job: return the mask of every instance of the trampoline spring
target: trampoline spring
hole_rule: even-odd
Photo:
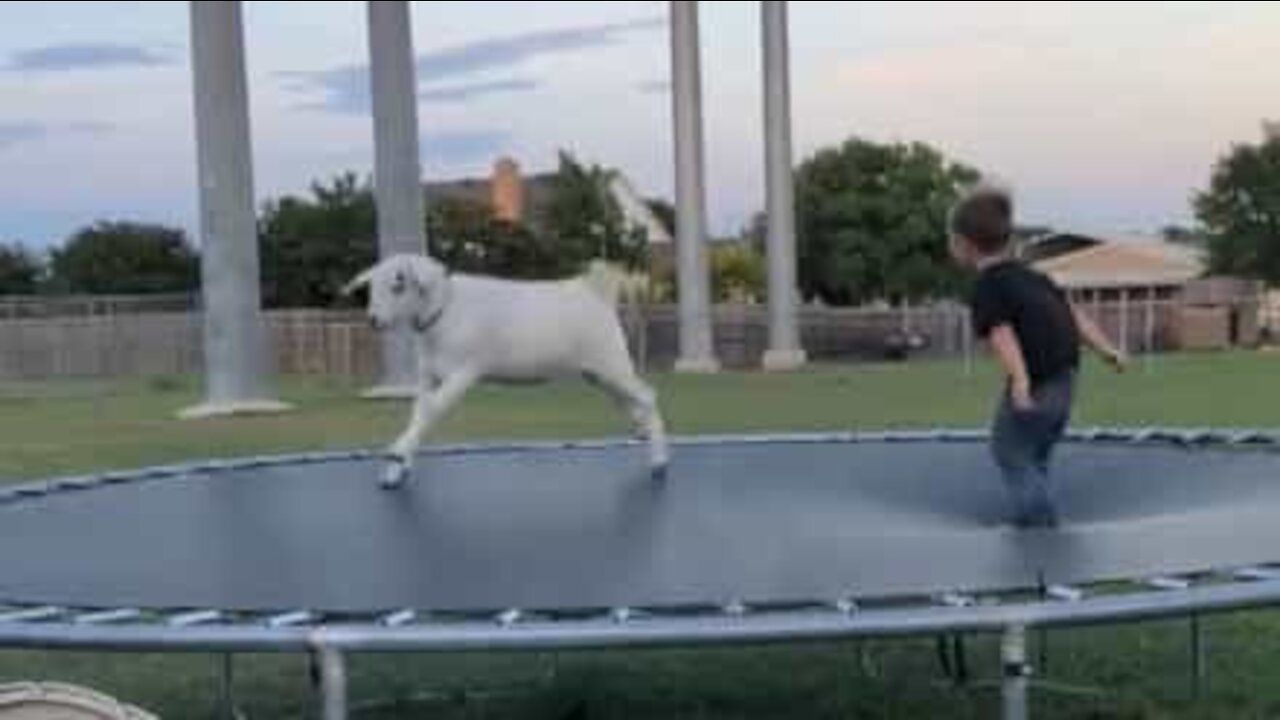
[[[15,488],[11,491],[13,497],[20,498],[26,498],[41,497],[50,493],[53,488],[48,484],[37,484],[35,485],[28,485]]]
[[[1232,575],[1234,579],[1244,581],[1256,582],[1280,579],[1280,569],[1259,567],[1249,567],[1236,570]]]
[[[388,614],[379,619],[379,624],[383,626],[393,628],[406,626],[415,622],[418,618],[417,611],[406,609]]]
[[[1145,428],[1135,432],[1130,439],[1131,443],[1140,444],[1148,443],[1158,438],[1159,430],[1152,428]]]
[[[1260,445],[1264,446],[1276,444],[1276,437],[1264,432],[1255,430],[1243,430],[1232,434],[1230,438],[1230,443],[1236,445]]]
[[[982,430],[964,429],[951,429],[940,431],[935,439],[944,442],[958,442],[962,443],[975,442],[983,440],[987,437],[988,433]]]
[[[83,476],[64,478],[53,481],[48,485],[50,491],[58,492],[88,489],[95,487],[101,484],[101,478],[93,476]]]
[[[936,600],[938,604],[953,608],[966,608],[971,607],[977,604],[975,598],[958,593],[949,592],[941,595]]]
[[[313,613],[309,611],[293,611],[269,617],[265,621],[265,625],[270,628],[275,629],[291,627],[308,624],[314,622],[317,616]]]
[[[130,608],[91,612],[79,615],[73,618],[73,623],[77,625],[101,625],[117,623],[133,620],[142,616],[141,610]]]
[[[621,607],[610,610],[610,618],[612,622],[619,624],[626,624],[636,618],[636,611],[628,607]]]
[[[840,598],[833,603],[834,609],[841,614],[846,616],[850,616],[859,612],[860,608],[856,600],[849,598]]]
[[[1157,590],[1173,592],[1187,590],[1191,585],[1190,581],[1182,578],[1170,577],[1155,577],[1148,579],[1145,583],[1147,586]]]
[[[39,607],[16,610],[0,614],[0,624],[11,623],[36,622],[53,619],[64,613],[63,609],[52,606]]]
[[[1062,602],[1079,602],[1084,598],[1085,594],[1083,590],[1075,587],[1063,585],[1051,585],[1045,589],[1045,595],[1050,599]]]
[[[180,628],[211,624],[220,621],[223,617],[221,612],[214,610],[202,610],[177,614],[172,616],[168,619],[166,624],[172,627]]]

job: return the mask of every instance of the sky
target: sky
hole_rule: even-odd
[[[853,135],[881,141],[924,141],[1015,189],[1024,222],[1089,232],[1130,234],[1190,221],[1189,198],[1207,182],[1213,161],[1234,143],[1257,141],[1264,118],[1280,118],[1280,2],[820,2],[792,1],[790,7],[796,161]],[[196,199],[187,2],[0,2],[0,239],[46,248],[92,220],[125,218],[176,224],[196,235]],[[514,156],[528,171],[551,169],[561,147],[586,160],[619,168],[646,194],[671,196],[672,171],[666,1],[567,2],[443,1],[412,3],[424,175],[429,179],[484,175],[498,155]],[[344,171],[370,172],[373,149],[367,95],[367,44],[364,2],[271,2],[247,2],[245,14],[256,195],[260,203]],[[702,2],[708,210],[715,233],[735,232],[763,202],[759,6],[753,1]]]

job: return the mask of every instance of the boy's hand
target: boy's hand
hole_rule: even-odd
[[[1116,349],[1112,349],[1104,355],[1105,362],[1109,365],[1118,373],[1125,373],[1131,361],[1125,352]]]
[[[1031,392],[1029,383],[1021,382],[1013,382],[1010,387],[1010,400],[1014,409],[1021,412],[1029,412],[1035,410],[1035,403]]]

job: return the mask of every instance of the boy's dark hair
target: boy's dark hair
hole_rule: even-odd
[[[985,254],[993,254],[1004,250],[1009,244],[1013,229],[1013,202],[1010,194],[997,188],[983,187],[970,191],[953,206],[948,217],[948,229],[951,235],[964,237]]]

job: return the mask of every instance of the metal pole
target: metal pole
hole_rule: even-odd
[[[795,212],[792,173],[792,140],[787,2],[780,0],[765,0],[761,3],[763,59],[768,285],[769,347],[763,358],[764,369],[781,371],[795,369],[804,365],[807,359],[801,345],[797,319],[797,286]]]
[[[319,666],[322,703],[322,720],[346,720],[348,708],[347,696],[348,682],[344,657],[340,651],[334,648],[322,647],[317,652]]]
[[[377,214],[379,256],[384,258],[398,253],[422,253],[427,251],[417,118],[417,85],[411,33],[409,3],[403,0],[371,0],[367,4],[374,144],[375,148],[374,179]],[[382,334],[382,373],[378,387],[365,394],[371,397],[403,397],[412,394],[416,376],[416,364],[411,333],[403,331]]]
[[[677,371],[711,373],[720,369],[714,354],[707,262],[704,171],[704,148],[698,14],[698,3],[694,0],[672,0],[670,24],[672,64],[674,140],[676,180],[677,224],[676,242],[679,319],[679,358],[676,365]]]
[[[1205,673],[1205,658],[1203,638],[1200,617],[1197,613],[1190,616],[1190,644],[1191,676],[1190,680],[1193,699],[1197,700],[1201,698]]]
[[[251,154],[251,140],[241,5],[238,0],[223,2],[189,2],[199,205],[205,365],[205,403],[183,411],[181,417],[196,418],[245,412],[283,411],[287,407],[271,400],[265,327],[260,307],[259,262]]]
[[[971,377],[974,372],[974,342],[971,324],[970,312],[967,310],[961,312],[960,316],[961,326],[961,334],[964,357],[964,373],[966,377]]]
[[[1002,691],[1003,720],[1025,720],[1028,716],[1027,694],[1030,671],[1027,661],[1025,628],[1016,625],[1005,628],[1001,646],[1001,656],[1003,672]]]
[[[1120,349],[1127,354],[1130,349],[1129,333],[1130,329],[1130,325],[1129,310],[1130,306],[1129,301],[1130,288],[1125,287],[1120,290],[1119,307],[1120,318],[1118,336],[1119,334]]]
[[[1155,315],[1156,291],[1155,287],[1148,287],[1147,292],[1147,299],[1145,311],[1145,326],[1144,330],[1145,342],[1144,369],[1150,371],[1153,357],[1156,350],[1155,345]]]

